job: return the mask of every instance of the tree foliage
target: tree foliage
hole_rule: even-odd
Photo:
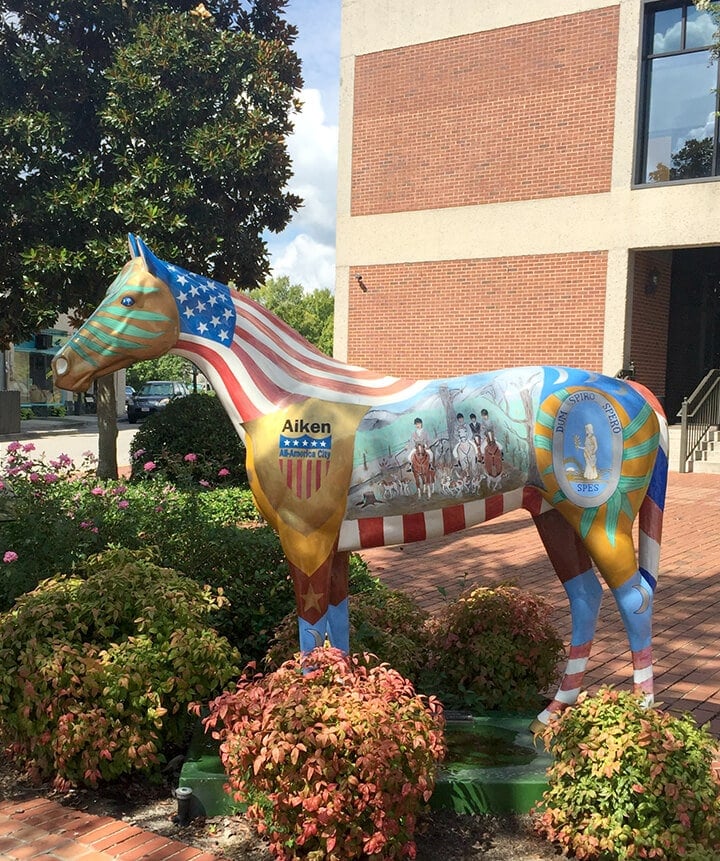
[[[138,391],[147,380],[176,380],[191,384],[193,380],[193,365],[189,360],[175,355],[167,354],[158,358],[135,363],[128,370],[126,376],[126,383]]]
[[[655,171],[650,172],[650,179],[657,182],[671,180],[688,179],[712,176],[713,140],[709,137],[701,139],[688,139],[679,150],[672,154],[672,168],[660,162]]]
[[[253,292],[252,297],[278,316],[324,353],[332,356],[333,344],[334,298],[332,293],[325,288],[306,293],[300,284],[291,284],[287,276],[267,280],[264,285]]]
[[[59,312],[78,308],[81,316],[94,307],[127,257],[125,237],[129,231],[143,236],[162,257],[246,288],[263,281],[269,269],[262,232],[282,230],[301,201],[285,190],[291,171],[286,145],[301,78],[299,61],[292,48],[296,30],[281,17],[286,0],[189,0],[68,0],[60,5],[50,0],[0,0],[0,281],[0,345],[21,338],[53,322]]]

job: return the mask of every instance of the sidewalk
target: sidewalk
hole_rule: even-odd
[[[0,443],[14,440],[23,440],[61,433],[71,433],[81,431],[97,432],[97,417],[93,415],[73,416],[38,418],[21,421],[21,429],[19,434],[0,434]]]
[[[27,858],[36,861],[220,861],[219,857],[187,845],[141,829],[119,820],[87,814],[41,797],[27,800],[0,803],[0,858],[4,861],[20,861]]]
[[[720,475],[669,473],[659,577],[654,610],[655,699],[673,712],[691,712],[698,721],[720,737]],[[521,510],[456,536],[408,545],[364,551],[362,555],[385,584],[413,595],[426,610],[439,609],[445,599],[438,588],[443,588],[450,600],[472,585],[491,586],[509,582],[547,598],[555,608],[551,618],[566,643],[570,636],[570,616],[566,596],[550,565],[529,514]],[[592,691],[603,683],[631,689],[632,671],[626,636],[614,602],[606,591],[584,687]]]
[[[21,432],[17,434],[0,434],[0,458],[5,454],[8,443],[18,440],[24,444],[32,444],[36,447],[32,455],[38,457],[44,454],[47,459],[55,458],[62,453],[68,455],[76,464],[80,464],[87,452],[97,458],[99,442],[97,420],[96,415],[84,415],[33,419],[21,422]],[[117,461],[119,466],[126,466],[130,461],[129,450],[132,439],[140,425],[130,424],[122,417],[118,421],[118,434],[116,443]]]

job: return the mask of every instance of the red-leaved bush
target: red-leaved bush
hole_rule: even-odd
[[[255,821],[258,832],[266,836],[275,858],[339,861],[354,859],[391,859],[415,856],[414,832],[417,815],[433,792],[437,763],[444,757],[443,714],[439,700],[418,696],[410,682],[385,664],[370,668],[332,648],[318,648],[301,660],[298,656],[268,675],[254,675],[254,665],[249,665],[235,692],[225,693],[213,701],[205,725],[221,741],[220,752],[234,799],[249,804],[248,816]]]

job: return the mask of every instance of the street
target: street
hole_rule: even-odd
[[[67,454],[77,465],[81,463],[85,452],[91,452],[96,458],[98,454],[98,444],[97,421],[95,415],[81,417],[67,417],[52,419],[37,419],[21,422],[21,434],[9,434],[0,436],[0,457],[5,455],[8,443],[17,440],[35,445],[33,456],[44,454],[47,459],[53,459],[62,453]],[[118,467],[127,466],[130,462],[129,450],[132,438],[139,428],[137,424],[129,425],[126,419],[118,419],[117,455]]]

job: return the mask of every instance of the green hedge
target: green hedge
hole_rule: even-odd
[[[83,783],[91,785],[135,771],[158,772],[168,750],[183,741],[189,721],[188,704],[220,692],[239,673],[239,654],[209,626],[210,613],[220,607],[225,599],[179,573],[155,564],[148,553],[113,550],[85,561],[72,576],[60,576],[46,580],[32,592],[21,597],[12,610],[0,615],[0,736],[18,760],[30,767],[40,778],[55,777],[59,785]]]
[[[131,446],[132,480],[162,479],[185,484],[204,482],[210,486],[225,485],[246,485],[245,448],[223,407],[216,397],[206,394],[194,394],[170,401],[163,409],[149,415],[132,439]]]

